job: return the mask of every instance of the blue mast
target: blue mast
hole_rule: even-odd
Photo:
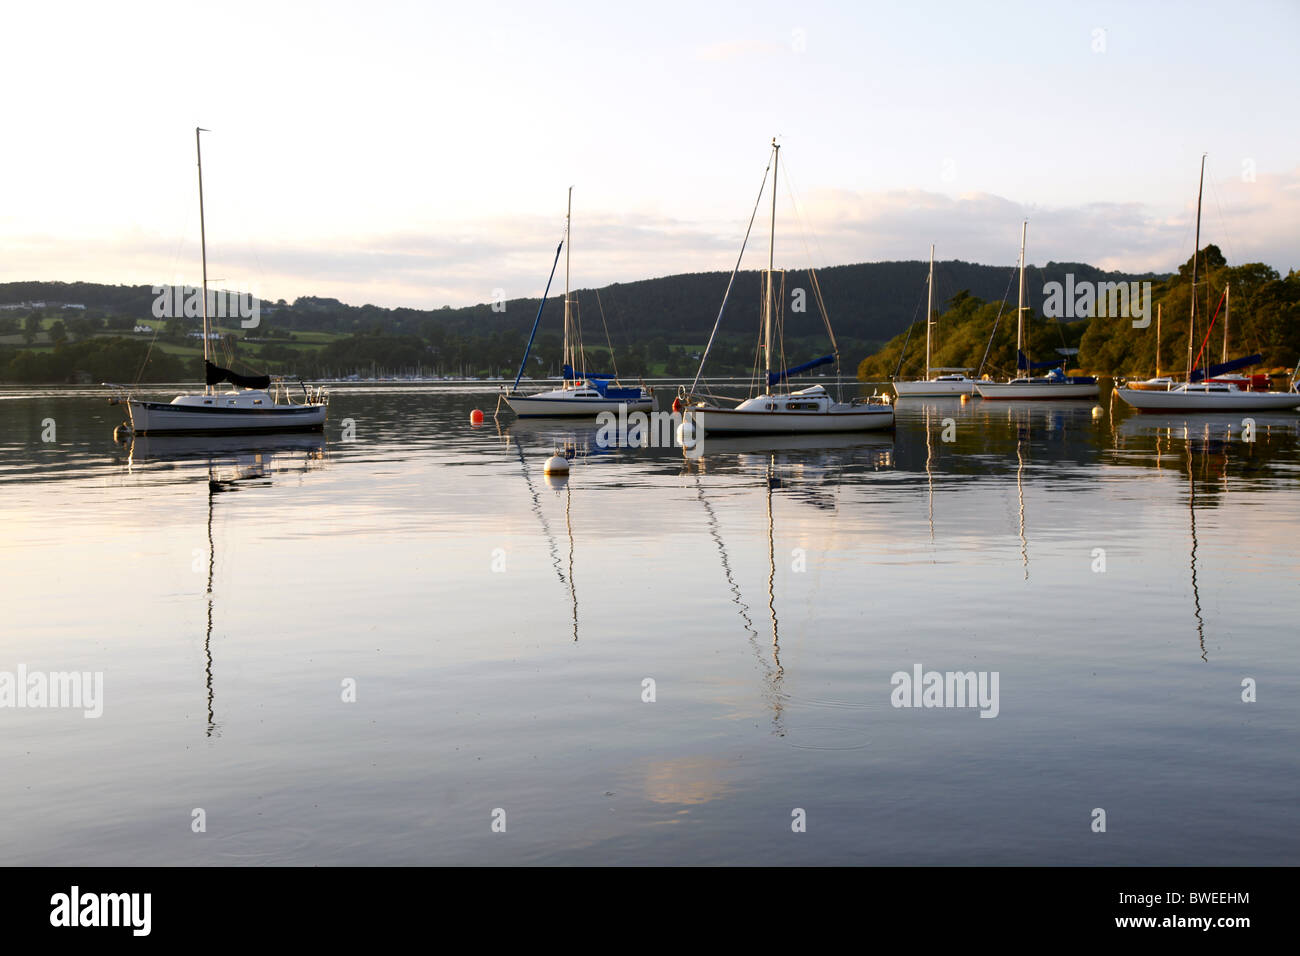
[[[558,258],[565,240],[563,236],[557,247],[552,269],[531,331],[529,340],[518,372],[511,391],[513,393],[517,391],[519,382],[522,377],[531,349],[553,277],[558,264]],[[567,223],[566,225],[566,237],[567,235]]]

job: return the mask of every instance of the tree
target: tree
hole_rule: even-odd
[[[30,313],[27,317],[24,326],[24,340],[27,344],[31,344],[41,332],[43,316],[41,310],[37,309]]]

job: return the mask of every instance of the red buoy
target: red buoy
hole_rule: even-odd
[[[471,411],[470,418],[471,425],[481,425],[484,421],[484,414],[482,410],[476,409]]]

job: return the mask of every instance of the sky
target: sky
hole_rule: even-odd
[[[1023,218],[1029,220],[1027,261],[1080,261],[1130,271],[1171,270],[1192,255],[1198,163],[1207,154],[1202,244],[1217,243],[1231,262],[1262,261],[1283,272],[1300,265],[1300,128],[1296,122],[1300,1],[1092,3],[499,3],[329,2],[127,3],[10,4],[0,62],[7,134],[0,155],[0,282],[34,279],[139,284],[198,283],[200,241],[193,127],[203,125],[204,194],[211,280],[273,299],[319,294],[358,304],[436,308],[541,294],[563,226],[567,189],[573,186],[572,284],[574,289],[689,271],[731,270],[776,136],[781,144],[776,264],[793,268],[928,257],[1013,265]],[[744,265],[762,266],[765,241],[753,241]],[[766,199],[754,230],[766,239]]]

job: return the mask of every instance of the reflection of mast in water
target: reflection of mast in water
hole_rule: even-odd
[[[1199,595],[1197,571],[1197,556],[1198,542],[1195,517],[1195,479],[1193,465],[1190,434],[1185,430],[1186,458],[1188,470],[1189,486],[1190,535],[1191,539],[1190,556],[1191,585],[1194,604],[1194,614],[1197,624],[1197,630],[1201,651],[1201,660],[1208,662],[1205,645],[1204,624]]]
[[[515,447],[520,463],[522,475],[527,485],[532,500],[531,509],[537,515],[546,537],[553,567],[561,584],[569,591],[573,607],[573,621],[574,641],[578,640],[578,620],[576,590],[573,583],[574,541],[570,516],[568,484],[567,479],[563,480],[566,491],[566,521],[570,545],[569,562],[569,572],[567,576],[564,571],[555,536],[551,530],[540,501],[540,494],[529,473],[521,443],[512,440],[508,434],[502,432],[498,424],[498,434],[507,444]]]
[[[207,624],[204,644],[207,698],[207,727],[205,736],[212,737],[215,729],[214,708],[213,660],[211,649],[214,610],[213,603],[213,590],[215,559],[215,548],[213,530],[214,497],[221,489],[219,484],[215,479],[213,470],[210,463],[208,483],[208,509],[207,532],[209,547],[209,563],[207,583]]]
[[[574,539],[571,518],[571,487],[566,479],[564,482],[566,499],[565,511],[569,542],[569,571],[568,580],[572,603],[572,613],[574,642],[578,641],[578,605],[576,595],[576,584],[574,576]]]
[[[778,626],[774,598],[775,560],[772,514],[772,496],[773,480],[770,469],[767,476],[769,564],[768,592],[769,596],[769,610],[773,624],[773,647],[772,664],[768,663],[758,644],[758,636],[749,613],[749,606],[743,601],[740,589],[735,579],[721,534],[716,514],[704,495],[698,471],[695,476],[697,495],[707,514],[710,533],[717,546],[723,570],[754,652],[764,672],[764,682],[767,686],[773,712],[773,731],[780,736],[784,736],[780,687],[783,671],[779,657]]]
[[[1019,522],[1019,536],[1021,544],[1021,553],[1025,580],[1028,581],[1028,560],[1023,483],[1024,459],[1022,445],[1022,440],[1019,434],[1019,425],[1018,425],[1017,448],[1018,465],[1017,472],[1017,483]]]
[[[770,677],[770,685],[773,692],[774,723],[779,720],[781,708],[779,686],[783,676],[783,668],[780,662],[779,631],[779,624],[775,608],[775,565],[773,503],[773,488],[780,483],[774,474],[775,464],[775,453],[770,460],[767,481],[767,502],[769,561],[769,574],[768,585],[769,607],[772,623],[772,654],[774,669]]]
[[[927,405],[925,411],[925,427],[927,450],[926,468],[928,492],[928,513],[930,536],[933,544],[935,538],[934,519],[934,491],[932,467],[933,455],[933,450],[931,428],[931,407]]]
[[[733,594],[733,602],[738,606],[740,615],[744,623],[744,629],[751,634],[751,639],[757,639],[757,634],[753,627],[753,623],[749,615],[749,607],[744,603],[738,586],[735,581],[723,541],[720,534],[716,514],[704,495],[698,472],[695,476],[697,495],[706,512],[710,534],[713,538],[719,551],[721,563],[730,589]]]
[[[567,587],[567,582],[562,567],[561,561],[555,539],[540,503],[540,495],[529,473],[522,449],[518,442],[511,442],[509,435],[503,435],[508,445],[513,444],[519,457],[521,468],[521,473],[528,487],[532,503],[531,508],[537,516],[546,536],[551,555],[553,566],[560,582]]]

